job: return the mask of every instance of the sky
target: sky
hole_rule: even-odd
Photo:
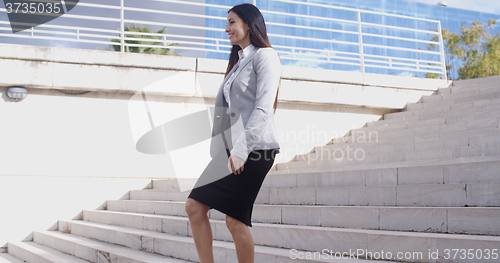
[[[476,11],[480,12],[498,14],[500,19],[500,0],[408,0],[406,1],[417,2],[434,5],[440,2],[446,2],[448,5],[448,7]]]

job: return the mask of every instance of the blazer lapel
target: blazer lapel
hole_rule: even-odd
[[[248,63],[253,60],[253,55],[254,55],[258,48],[257,47],[251,52],[253,53],[248,54],[248,56],[245,60],[242,66],[241,64],[235,72],[234,71],[234,76],[233,80],[240,74],[241,70],[243,70]],[[231,88],[228,89],[231,90]]]
[[[219,89],[218,95],[216,97],[215,107],[228,107],[227,103],[223,98],[223,88],[225,84],[229,79],[231,76],[231,74],[235,74],[233,78],[232,79],[231,83],[229,83],[230,87],[229,88],[229,93],[231,90],[232,82],[246,65],[252,60],[255,53],[259,48],[255,47],[253,51],[247,57],[242,65],[235,65],[225,78],[222,83]]]
[[[242,65],[239,65],[239,66],[235,72],[234,73],[233,72],[234,76],[232,79],[231,83],[229,83],[230,87],[229,88],[229,92],[231,91],[232,83],[232,82],[245,67],[249,62],[253,60],[253,57],[255,53],[258,49],[256,46],[253,51],[247,57]],[[228,75],[229,77],[229,74]]]
[[[228,81],[232,73],[233,73],[240,67],[236,64],[231,70],[228,74],[224,79],[221,85],[222,86],[224,86],[226,82],[227,81]]]
[[[224,79],[222,83],[219,88],[218,93],[216,96],[215,106],[218,107],[227,107],[227,103],[223,98],[223,88],[225,84],[228,80],[232,73],[237,70],[238,66],[236,65],[235,65]]]

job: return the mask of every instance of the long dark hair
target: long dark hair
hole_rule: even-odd
[[[268,38],[267,31],[264,19],[259,9],[253,5],[248,3],[244,3],[235,6],[230,9],[228,13],[232,11],[238,15],[249,27],[249,36],[251,44],[256,47],[260,48],[264,48],[268,47],[272,48]],[[235,65],[239,59],[238,52],[242,48],[238,45],[233,45],[231,51],[228,64],[225,75],[226,77]],[[281,83],[281,76],[280,78],[280,84],[277,91],[275,101],[273,107],[275,113],[276,109],[279,90]]]

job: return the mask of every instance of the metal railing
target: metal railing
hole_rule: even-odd
[[[355,14],[356,19],[348,19],[298,13],[291,13],[269,10],[264,7],[258,6],[265,17],[271,42],[285,63],[290,64],[297,61],[315,66],[333,64],[339,67],[354,68],[364,74],[369,69],[384,69],[437,74],[446,79],[446,70],[441,25],[439,21],[322,4],[302,2],[293,0],[268,0],[262,1],[278,5],[293,5],[319,9],[340,11]],[[188,56],[199,56],[200,52],[206,54],[224,54],[226,60],[231,46],[224,31],[226,16],[210,15],[218,10],[223,10],[225,15],[231,6],[175,0],[149,0],[149,2],[167,3],[185,7],[180,11],[172,11],[126,5],[125,0],[119,0],[119,5],[97,4],[80,1],[73,11],[80,7],[92,10],[116,10],[120,15],[114,17],[94,16],[90,13],[83,15],[68,13],[62,16],[70,21],[80,21],[78,25],[57,25],[49,22],[15,34],[8,32],[12,30],[9,21],[0,21],[0,37],[65,41],[118,46],[121,53],[131,47],[167,48]],[[146,33],[125,31],[125,23],[130,23],[181,30],[190,30],[190,34],[181,33],[171,34]],[[163,15],[188,18],[199,21],[205,20],[203,25],[176,22],[162,22],[140,19],[132,19],[132,15],[125,17],[129,13],[152,15]],[[390,19],[430,25],[435,28],[423,29],[366,21],[378,16],[381,21]],[[82,26],[83,21],[119,24],[119,30],[92,26]],[[282,34],[287,29],[317,31],[322,37],[312,37],[306,34]],[[406,46],[375,43],[365,38],[378,38],[387,43],[407,42]],[[205,13],[185,12],[192,7],[204,7]],[[280,22],[287,19],[294,19],[308,22],[295,24]],[[154,45],[131,43],[131,41],[144,41],[158,43]],[[435,50],[423,50],[422,44],[433,45]],[[410,34],[414,37],[400,36],[393,33]],[[223,26],[206,26],[206,24],[217,24],[223,22]],[[429,39],[420,39],[419,34],[430,36]],[[155,36],[160,39],[141,38],[141,36]],[[314,26],[315,22],[327,24],[327,26]],[[369,50],[379,50],[378,54],[367,52]],[[7,13],[6,9],[0,7],[0,13]],[[344,25],[337,30],[333,25]],[[432,36],[437,36],[437,41],[432,41]],[[350,37],[356,40],[341,40]],[[421,60],[420,55],[428,58]],[[342,47],[333,49],[334,45]],[[327,38],[330,34],[336,37]],[[135,34],[139,37],[129,37]],[[355,30],[344,29],[349,27]]]

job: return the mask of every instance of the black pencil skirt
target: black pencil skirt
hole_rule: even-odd
[[[221,159],[222,150],[214,157],[205,170],[216,170],[213,166],[217,165],[219,173],[223,171],[219,179],[211,177],[205,172],[201,175],[188,197],[204,204],[242,222],[252,228],[251,219],[254,203],[263,182],[268,172],[273,165],[276,153],[278,153],[279,149],[256,150],[251,152],[243,166],[243,171],[239,174],[235,174],[229,171],[227,167],[227,159],[230,154],[229,150],[225,148],[227,157]]]

